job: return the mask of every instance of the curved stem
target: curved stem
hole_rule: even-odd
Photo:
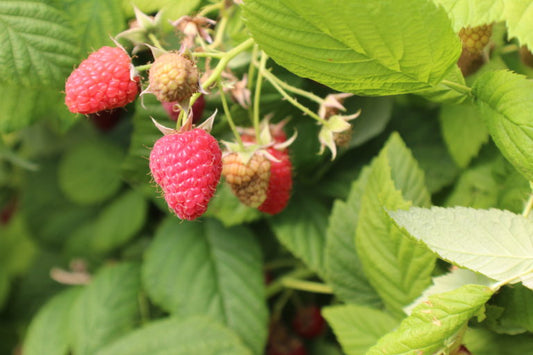
[[[209,13],[213,11],[219,10],[219,9],[224,7],[224,0],[221,0],[220,2],[213,4],[205,6],[200,12],[198,12],[196,16],[200,17],[204,17],[205,16]]]
[[[441,83],[451,89],[463,94],[467,95],[471,95],[472,88],[453,82],[448,80],[442,80]]]
[[[285,277],[294,278],[305,278],[313,276],[314,272],[304,268],[300,268],[292,271],[288,273],[282,277],[277,279],[269,285],[268,285],[266,289],[266,293],[267,297],[271,297],[283,290],[284,286],[282,282]]]
[[[294,93],[295,94],[305,97],[319,104],[320,106],[324,101],[324,99],[312,93],[302,89],[293,86],[283,81],[274,75],[270,73],[272,75],[271,79],[276,81],[279,85],[280,86],[286,90]]]
[[[162,46],[158,39],[156,37],[153,33],[149,33],[151,34],[148,34],[148,37],[154,46],[159,49],[164,50],[165,50]]]
[[[274,87],[283,97],[293,105],[312,118],[324,124],[328,121],[321,118],[315,113],[306,107],[301,104],[293,97],[288,94],[278,83],[274,78],[274,75],[267,70],[263,70],[263,75]]]
[[[316,293],[330,294],[334,293],[333,292],[332,288],[328,285],[321,283],[302,280],[290,277],[285,277],[281,279],[282,285],[288,288]]]
[[[254,41],[251,37],[223,55],[215,68],[209,77],[202,85],[206,90],[211,85],[216,82],[227,65],[233,58],[253,45]]]
[[[225,30],[226,26],[228,22],[229,17],[226,13],[218,23],[216,31],[214,40],[213,41],[208,47],[209,49],[213,49],[217,47],[222,43]]]
[[[528,217],[530,213],[533,208],[533,193],[531,193],[527,203],[523,211],[522,215],[527,218]]]
[[[256,85],[254,93],[253,112],[253,119],[252,121],[255,133],[256,139],[259,139],[260,135],[259,123],[260,121],[260,101],[261,91],[263,79],[263,75],[262,75],[265,70],[266,60],[267,62],[268,56],[263,52],[261,52],[261,56],[257,78]]]
[[[153,63],[148,63],[150,64],[140,65],[135,67],[135,70],[138,72],[146,71],[150,69]]]
[[[218,86],[222,104],[228,123],[234,135],[237,142],[242,149],[243,147],[243,143],[232,118],[231,114],[222,85],[220,81],[218,81]]]

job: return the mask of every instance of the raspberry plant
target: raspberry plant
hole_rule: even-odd
[[[530,1],[448,0],[401,0],[389,1],[203,0],[117,1],[95,0],[0,1],[0,82],[0,353],[49,354],[496,354],[527,354],[533,347],[533,219],[533,88],[531,60],[533,45],[533,8]],[[294,320],[302,309],[313,309],[312,315]]]

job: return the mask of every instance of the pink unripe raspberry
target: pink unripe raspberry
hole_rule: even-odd
[[[156,141],[150,155],[150,169],[155,182],[161,186],[166,201],[170,209],[181,219],[193,220],[201,216],[207,209],[210,200],[214,194],[221,175],[222,165],[221,151],[216,139],[204,130],[199,128],[188,131],[166,135]]]
[[[71,112],[76,113],[89,114],[112,109],[122,107],[133,101],[137,96],[139,88],[139,77],[135,76],[132,80],[131,73],[132,66],[131,59],[123,49],[116,47],[109,47],[105,46],[94,52],[86,59],[82,62],[78,68],[73,71],[67,80],[65,88],[66,95],[65,102]]]

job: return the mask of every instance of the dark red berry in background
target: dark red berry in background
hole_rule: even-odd
[[[194,103],[192,107],[193,115],[193,123],[197,123],[202,117],[206,102],[204,96],[200,95]],[[177,121],[178,117],[180,113],[180,109],[177,106],[177,102],[175,101],[173,102],[162,102],[162,104],[169,116],[173,121]]]
[[[13,216],[16,210],[17,206],[17,200],[14,196],[13,198],[9,199],[7,203],[5,204],[6,205],[0,206],[0,225],[7,225]]]
[[[282,323],[278,322],[271,322],[269,330],[269,335],[266,352],[267,355],[306,355],[307,352],[301,339],[290,333],[286,327]]]
[[[89,115],[89,120],[96,128],[102,132],[107,132],[114,128],[119,122],[123,112],[124,112],[122,108],[115,109],[102,111],[95,113]]]
[[[309,339],[314,338],[322,334],[324,330],[326,325],[325,321],[320,312],[319,308],[315,306],[307,306],[298,310],[294,318],[292,323],[294,331],[299,335],[305,338]]]

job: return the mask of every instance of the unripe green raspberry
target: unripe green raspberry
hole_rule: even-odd
[[[199,91],[199,75],[198,70],[192,60],[176,52],[170,52],[162,55],[157,58],[152,65],[149,72],[149,92],[153,93],[160,102],[183,102],[191,97],[195,93]]]

